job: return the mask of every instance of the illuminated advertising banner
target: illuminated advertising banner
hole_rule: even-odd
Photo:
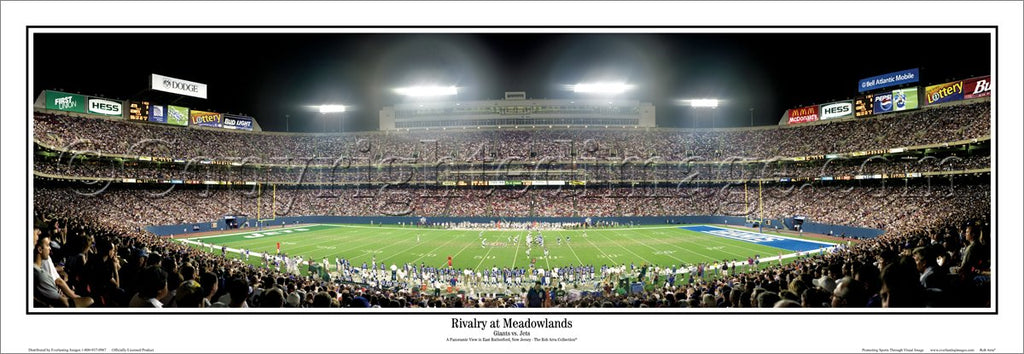
[[[182,95],[207,99],[207,86],[203,84],[175,78],[155,74],[151,74],[151,89],[161,91]]]
[[[863,92],[881,88],[911,83],[919,81],[919,68],[910,69],[884,74],[859,80],[858,86],[859,92]]]
[[[245,130],[253,131],[253,118],[249,117],[230,114],[224,114],[223,117],[222,128],[228,129]]]
[[[964,99],[970,99],[988,96],[991,96],[992,81],[990,76],[981,77],[964,80]]]
[[[47,90],[45,94],[46,104],[46,109],[74,112],[85,113],[86,109],[85,97],[81,95]]]
[[[878,114],[892,112],[893,110],[892,93],[884,93],[880,94],[874,94],[873,114]]]
[[[93,114],[111,116],[123,116],[123,103],[95,97],[90,97],[88,100],[88,113]]]
[[[129,113],[128,117],[130,120],[141,121],[149,121],[150,106],[149,102],[145,101],[140,102],[134,101],[129,101]]]
[[[222,114],[218,113],[193,110],[189,114],[190,120],[190,124],[193,125],[221,128],[222,118]]]
[[[166,107],[161,105],[149,105],[149,121],[159,123],[167,123]]]
[[[964,81],[957,81],[936,85],[928,86],[925,91],[926,105],[936,104],[960,100],[964,99]]]
[[[169,124],[183,126],[187,126],[189,121],[189,109],[185,107],[181,107],[168,105],[167,108],[167,115],[166,122]]]
[[[893,104],[893,110],[896,111],[913,110],[918,108],[918,90],[916,87],[911,88],[892,90]]]
[[[873,99],[874,95],[868,94],[869,95],[861,96],[854,100],[854,112],[855,117],[864,117],[869,116],[873,114]]]
[[[841,118],[846,117],[853,116],[853,101],[843,101],[820,105],[819,109],[820,115],[820,119],[824,120],[827,119]]]
[[[788,112],[788,124],[794,124],[811,122],[819,120],[818,110],[818,106],[810,106],[794,109],[790,109]]]

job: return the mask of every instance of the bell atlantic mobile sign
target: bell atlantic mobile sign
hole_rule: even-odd
[[[152,74],[151,79],[151,89],[161,91],[182,95],[207,99],[207,88],[206,84],[199,83],[170,77],[160,75],[156,74]]]

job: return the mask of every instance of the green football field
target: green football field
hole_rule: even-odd
[[[486,269],[493,267],[528,267],[533,258],[537,267],[548,269],[571,265],[587,264],[596,266],[634,263],[638,266],[643,263],[665,266],[738,260],[743,261],[755,255],[774,260],[780,253],[787,255],[793,251],[681,229],[676,226],[657,226],[597,229],[582,230],[560,231],[541,231],[549,254],[545,257],[542,249],[535,244],[528,256],[526,252],[526,230],[505,230],[483,231],[482,238],[478,230],[454,230],[372,225],[336,225],[318,224],[286,227],[192,238],[183,241],[195,245],[199,242],[216,245],[216,253],[220,253],[220,246],[226,246],[230,250],[247,249],[253,252],[275,252],[277,243],[281,243],[281,251],[291,256],[299,255],[320,262],[327,257],[333,269],[335,257],[348,259],[353,266],[369,263],[374,255],[378,263],[401,265],[407,263],[444,266],[448,256],[453,256],[453,266],[457,268]],[[509,236],[514,240],[519,235],[519,243],[509,242]],[[481,246],[485,238],[487,246]],[[561,246],[557,241],[561,237]]]

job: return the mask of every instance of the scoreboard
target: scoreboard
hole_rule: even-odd
[[[873,114],[873,94],[866,94],[868,95],[861,96],[855,99],[854,104],[854,113],[855,117],[863,117],[868,116]]]
[[[131,101],[129,107],[129,119],[137,121],[148,121],[149,117],[150,103],[147,101],[143,101],[139,102]]]

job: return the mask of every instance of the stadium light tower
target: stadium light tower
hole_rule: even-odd
[[[457,95],[459,89],[455,86],[414,86],[410,87],[397,88],[393,90],[400,95],[417,98],[422,97],[450,96]]]
[[[339,104],[327,104],[325,105],[320,105],[318,108],[319,111],[324,118],[324,132],[326,133],[327,122],[328,114],[339,113],[339,129],[343,134],[343,117],[342,113],[346,112],[346,106]]]
[[[719,106],[719,99],[692,99],[685,101],[694,111],[695,116],[694,127],[695,129],[697,126],[697,114],[700,110],[698,109],[709,108],[713,110]],[[712,128],[714,128],[714,115],[712,118]]]
[[[578,83],[572,86],[572,91],[576,93],[600,94],[609,95],[613,95],[620,94],[633,88],[633,85],[622,83]]]

